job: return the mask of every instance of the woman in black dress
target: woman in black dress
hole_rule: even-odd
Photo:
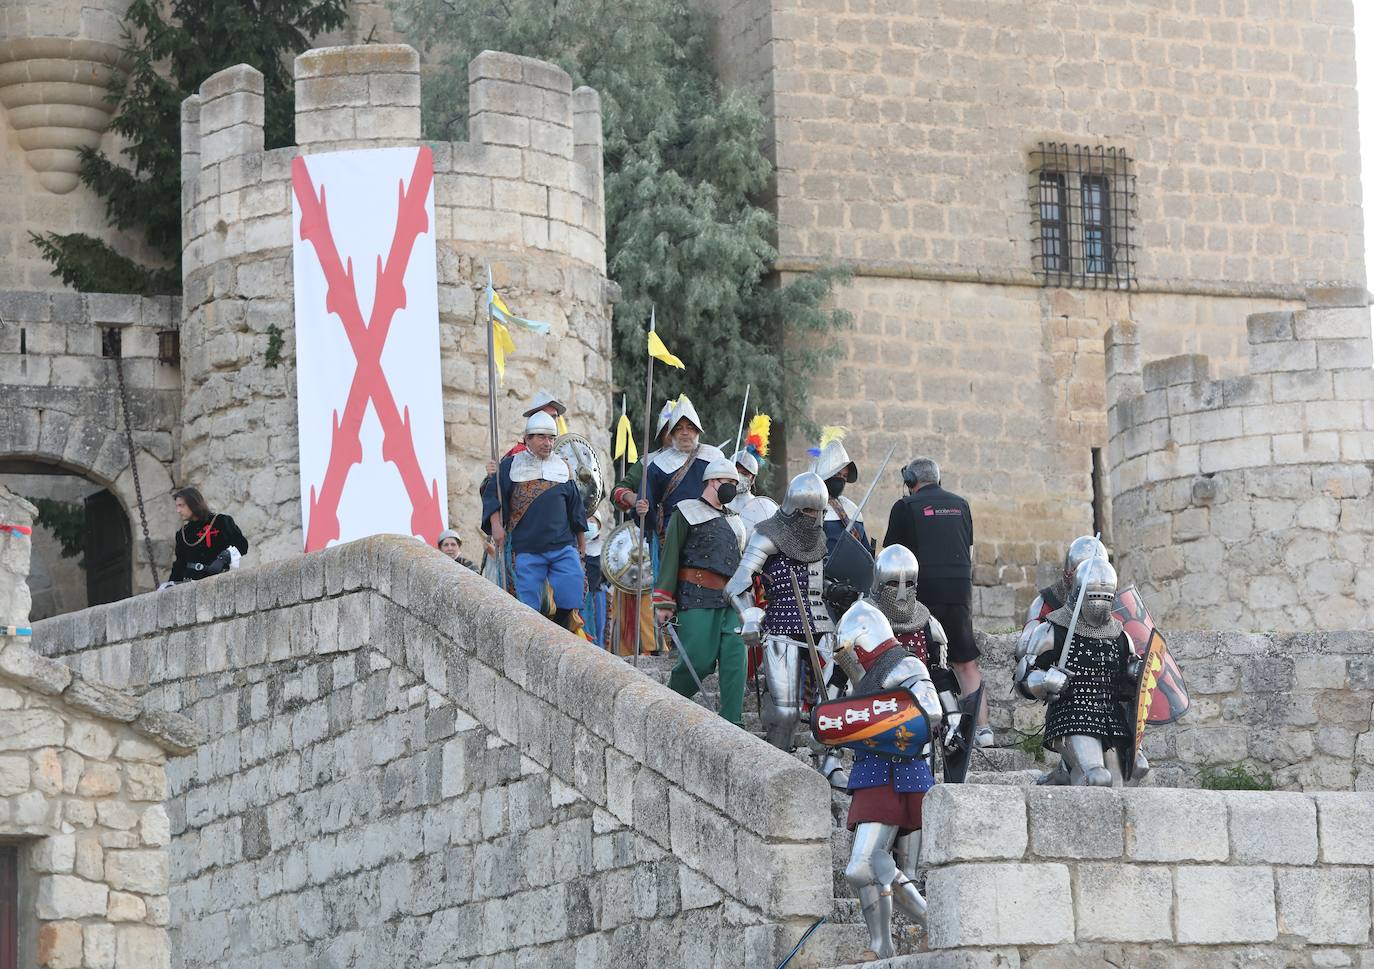
[[[250,545],[231,516],[211,512],[199,490],[193,487],[184,487],[173,493],[175,507],[183,523],[175,539],[175,559],[171,574],[171,582],[197,580],[228,570],[234,562],[230,549],[237,549],[239,555],[246,554]]]

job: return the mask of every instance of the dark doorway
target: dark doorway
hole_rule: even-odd
[[[94,605],[116,601],[130,597],[132,588],[132,536],[129,521],[119,500],[109,490],[101,490],[85,497],[85,532],[84,549],[88,604]]]
[[[18,849],[11,845],[0,845],[0,969],[18,969]]]

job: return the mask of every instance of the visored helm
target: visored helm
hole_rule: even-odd
[[[1108,559],[1108,553],[1102,542],[1097,537],[1085,535],[1075,539],[1068,547],[1064,563],[1063,574],[1065,582],[1072,582],[1079,566],[1090,559],[1099,558],[1104,560]]]
[[[907,612],[916,598],[916,586],[919,569],[918,561],[910,549],[902,545],[893,545],[884,549],[876,558],[871,596],[881,600],[890,600],[895,607],[902,612]]]
[[[797,475],[790,481],[780,509],[781,513],[789,516],[801,512],[809,512],[818,517],[822,514],[828,503],[828,495],[824,481],[815,473],[807,471]]]
[[[1118,582],[1116,571],[1105,558],[1092,558],[1079,565],[1074,576],[1073,594],[1076,601],[1079,596],[1083,597],[1081,611],[1081,619],[1091,626],[1101,626],[1106,624],[1110,618]]]
[[[835,648],[837,655],[851,649],[864,669],[868,670],[879,656],[897,644],[890,623],[880,610],[868,601],[861,599],[853,604],[842,616],[835,630]]]

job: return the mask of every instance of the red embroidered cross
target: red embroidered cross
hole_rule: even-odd
[[[220,533],[218,529],[213,529],[213,522],[208,522],[201,530],[197,539],[203,540],[207,548],[212,548],[212,538]]]
[[[431,479],[427,489],[415,450],[408,409],[400,412],[379,361],[394,314],[406,305],[404,277],[415,239],[429,228],[425,205],[432,179],[432,156],[429,147],[419,148],[408,193],[404,182],[398,183],[399,203],[396,227],[385,264],[378,257],[375,296],[370,320],[364,324],[357,297],[351,257],[345,270],[332,237],[323,187],[316,193],[303,157],[294,158],[292,169],[293,189],[301,212],[300,237],[313,245],[327,284],[325,310],[339,316],[357,363],[342,419],[335,410],[331,449],[321,489],[311,486],[310,519],[305,551],[321,549],[340,536],[338,508],[344,484],[352,466],[362,462],[360,428],[370,400],[384,431],[382,458],[397,467],[412,506],[411,530],[434,546],[442,526],[436,479]]]

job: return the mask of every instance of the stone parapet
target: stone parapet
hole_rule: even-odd
[[[935,950],[980,950],[1013,947],[1019,960],[1037,956],[1036,965],[1088,965],[1087,955],[1113,946],[1130,963],[1169,946],[1170,964],[1192,965],[1199,953],[1189,947],[1206,946],[1211,959],[1305,960],[1320,955],[1325,961],[1300,965],[1356,964],[1361,949],[1370,941],[1371,869],[1374,863],[1366,828],[1374,817],[1374,794],[987,787],[979,785],[939,785],[925,798],[922,861],[928,866],[929,940]],[[970,838],[961,819],[969,815],[998,817],[978,838]],[[1171,957],[1175,946],[1183,947],[1176,964]],[[1034,947],[1056,946],[1044,954]]]
[[[1369,571],[1374,512],[1368,463],[1374,456],[1374,394],[1368,297],[1361,289],[1310,290],[1306,310],[1254,314],[1248,318],[1249,374],[1212,380],[1207,356],[1183,355],[1141,363],[1136,328],[1117,324],[1106,333],[1109,449],[1115,551],[1119,570],[1147,590],[1160,618],[1171,625],[1252,630],[1346,629],[1366,627],[1374,616],[1374,587],[1365,588],[1356,578]]]
[[[170,765],[173,870],[180,905],[173,916],[184,965],[281,959],[288,953],[324,955],[342,937],[370,964],[450,965],[498,956],[524,964],[589,967],[632,963],[648,950],[666,965],[689,946],[709,948],[712,966],[776,965],[808,924],[832,909],[829,829],[828,788],[816,772],[538,617],[484,580],[410,539],[378,537],[44,621],[35,626],[35,647],[83,672],[98,670],[154,707],[183,712],[211,734],[196,756]],[[222,927],[246,918],[263,929],[227,935]],[[310,919],[266,917],[286,910]]]
[[[217,73],[183,107],[183,221],[184,277],[182,477],[201,486],[213,506],[235,514],[259,561],[280,559],[302,548],[294,372],[291,161],[299,154],[418,145],[421,133],[419,58],[411,47],[383,44],[310,50],[295,59],[297,146],[262,151],[262,77],[245,64]],[[534,390],[543,386],[568,405],[570,427],[600,441],[610,423],[610,302],[614,287],[606,280],[599,99],[589,88],[573,91],[566,73],[541,61],[488,51],[473,60],[470,85],[470,142],[432,144],[441,346],[450,522],[476,521],[479,511],[477,492],[488,450],[484,293],[489,265],[505,298],[520,314],[552,323],[548,338],[519,337],[497,400],[501,427],[515,428]]]

